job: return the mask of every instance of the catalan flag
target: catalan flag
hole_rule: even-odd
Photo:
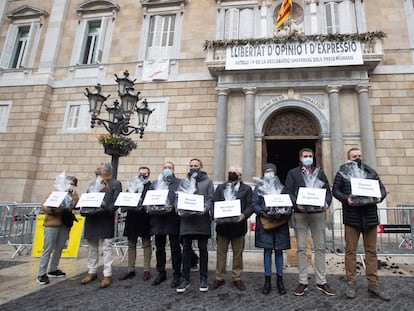
[[[292,10],[292,0],[283,0],[283,1],[278,14],[276,23],[276,27],[279,28],[288,18],[291,14]]]

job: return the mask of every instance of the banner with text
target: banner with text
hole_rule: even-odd
[[[277,43],[272,44],[250,45],[228,47],[226,53],[226,61],[225,70],[231,70],[260,69],[287,68],[333,66],[356,65],[363,64],[362,52],[360,42],[354,41],[332,42],[314,42],[310,41],[301,43],[299,42]]]

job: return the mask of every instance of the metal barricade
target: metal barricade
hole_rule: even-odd
[[[414,205],[405,205],[396,207],[378,208],[379,219],[380,223],[377,228],[377,256],[396,256],[409,257],[414,256],[413,242],[414,232]],[[342,208],[338,208],[333,211],[329,228],[332,238],[332,250],[335,254],[345,256],[345,249],[344,226],[342,223]],[[364,258],[363,238],[359,238],[357,249],[357,255],[365,269]],[[340,219],[340,222],[335,222],[334,219]]]
[[[32,247],[33,241],[36,225],[36,219],[39,212],[41,204],[39,203],[19,203],[15,205],[10,207],[10,212],[8,216],[6,216],[10,218],[10,229],[7,238],[7,244],[14,247],[15,251],[11,257],[13,259],[17,254],[21,255],[26,248],[28,255]]]
[[[10,235],[11,225],[11,207],[12,207],[18,203],[14,202],[9,202],[1,201],[0,204],[0,243],[7,243],[8,236]]]

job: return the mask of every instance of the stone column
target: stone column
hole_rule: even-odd
[[[218,93],[218,99],[216,115],[216,127],[215,150],[214,158],[213,179],[214,182],[225,182],[225,174],[227,170],[226,165],[226,159],[227,119],[228,111],[227,107],[228,97],[230,90],[226,88],[217,88],[216,90]]]
[[[367,164],[373,168],[376,168],[375,145],[374,131],[372,121],[368,95],[369,85],[367,84],[360,84],[355,88],[358,93],[359,117],[360,123],[361,146],[363,159]]]
[[[255,121],[255,112],[254,105],[256,89],[255,87],[250,87],[248,88],[243,88],[245,95],[245,105],[244,128],[243,156],[243,180],[247,182],[251,182],[255,172]]]
[[[343,162],[344,156],[343,139],[341,121],[341,115],[339,101],[339,92],[342,86],[340,85],[328,85],[327,90],[329,98],[330,126],[331,148],[331,156],[332,174],[336,174],[336,173],[340,166]]]

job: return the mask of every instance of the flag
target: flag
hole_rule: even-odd
[[[278,14],[276,23],[276,27],[279,28],[288,18],[291,14],[292,10],[292,0],[283,0],[283,1]]]

